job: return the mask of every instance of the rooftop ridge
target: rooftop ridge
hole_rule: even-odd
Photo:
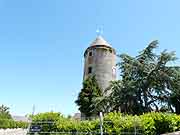
[[[103,45],[110,46],[111,48],[111,45],[100,35],[98,36],[97,36],[95,40],[90,44],[90,46]]]

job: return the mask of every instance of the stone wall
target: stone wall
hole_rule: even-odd
[[[17,129],[0,129],[0,135],[26,135],[27,131],[27,129],[23,129],[19,128]]]
[[[110,49],[112,48],[108,47],[101,47],[97,46],[90,48],[87,52],[85,57],[84,74],[84,81],[89,75],[95,75],[99,85],[100,85],[103,90],[107,88],[109,86],[109,82],[116,79],[116,66],[115,68],[116,62],[116,55],[113,50],[112,52]],[[90,74],[88,72],[88,68],[91,67],[92,67],[92,73]],[[92,56],[89,56],[90,51],[92,54]]]
[[[161,135],[180,135],[180,131],[178,132],[171,133],[163,134]]]
[[[116,75],[114,74],[113,73],[113,69],[115,66],[115,58],[114,54],[108,51],[109,50],[101,49],[97,49],[97,56],[95,58],[95,63],[94,67],[96,78],[99,84],[103,89],[103,90],[109,86],[109,82],[116,79]]]

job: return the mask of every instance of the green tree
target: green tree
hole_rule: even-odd
[[[173,77],[174,81],[173,79],[172,92],[170,98],[170,102],[175,108],[176,113],[179,114],[180,114],[180,67],[174,67],[173,70],[174,68],[177,72],[174,73],[174,79]]]
[[[100,87],[99,87],[96,79],[95,76],[91,76],[87,78],[83,83],[83,89],[82,87],[80,94],[79,92],[78,98],[75,102],[79,107],[79,109],[83,115],[85,115],[86,118],[96,116],[100,110],[98,109],[100,108],[96,107],[96,100],[97,98],[102,96],[102,91]]]
[[[123,96],[122,87],[122,81],[120,80],[116,81],[112,81],[110,82],[110,86],[106,89],[105,90],[103,94],[103,96],[96,98],[96,108],[100,108],[101,111],[105,113],[107,113],[113,111],[120,111],[120,104],[121,104],[119,99],[122,99],[124,95]]]
[[[0,108],[0,118],[3,119],[11,119],[11,116],[9,110],[10,108],[4,105],[1,105]]]
[[[168,52],[165,50],[158,55],[153,51],[157,47],[158,41],[153,41],[142,51],[140,52],[138,56],[134,57],[130,56],[126,54],[118,55],[122,60],[117,64],[121,72],[121,80],[112,83],[107,90],[109,94],[109,104],[113,104],[112,106],[112,110],[119,110],[122,112],[133,114],[140,114],[144,112],[149,112],[154,110],[157,111],[164,110],[165,107],[168,110],[173,110],[171,105],[169,101],[169,98],[172,92],[174,85],[174,81],[178,79],[175,76],[177,71],[175,67],[169,66],[169,63],[176,60],[175,53],[173,52]]]

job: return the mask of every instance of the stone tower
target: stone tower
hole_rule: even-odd
[[[95,76],[100,87],[104,90],[109,86],[109,82],[116,79],[116,66],[115,68],[116,62],[116,53],[115,51],[108,42],[104,40],[102,36],[97,36],[97,37],[90,45],[85,51],[84,56],[84,73],[83,80],[84,80],[90,75],[95,75]]]

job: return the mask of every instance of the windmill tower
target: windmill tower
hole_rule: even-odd
[[[85,51],[84,56],[84,73],[83,80],[85,80],[88,76],[93,75],[95,75],[97,81],[100,87],[104,90],[109,86],[110,81],[115,80],[116,78],[116,66],[115,68],[116,62],[116,54],[115,49],[113,49],[109,43],[105,40],[104,40],[102,36],[98,35],[96,38]]]

